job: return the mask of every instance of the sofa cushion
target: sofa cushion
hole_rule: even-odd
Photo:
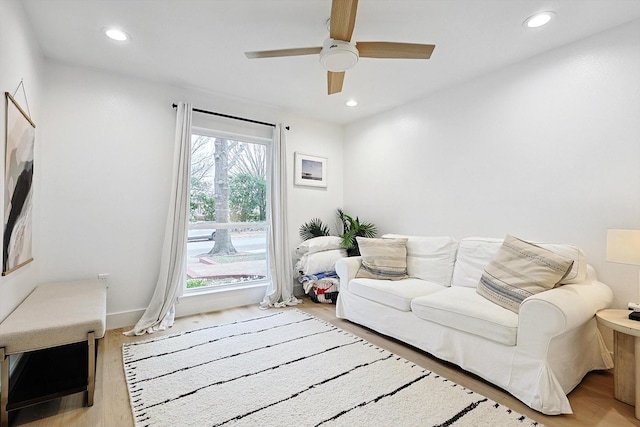
[[[463,239],[458,243],[458,248],[452,280],[452,286],[459,286],[476,288],[485,268],[494,257],[498,251],[502,243],[503,239],[470,237]]]
[[[512,346],[516,344],[517,338],[518,315],[491,302],[477,294],[474,288],[458,287],[445,288],[439,292],[415,298],[411,303],[411,310],[418,317],[435,323],[482,337],[503,344]]]
[[[380,280],[363,278],[357,278],[351,280],[349,284],[349,292],[361,297],[405,312],[411,310],[411,302],[414,298],[436,292],[446,288],[441,285],[431,282],[418,279],[409,278],[397,281]]]
[[[518,314],[520,305],[525,298],[555,287],[567,274],[573,263],[573,260],[536,245],[526,242],[508,235],[494,258],[485,269],[477,288],[478,294],[497,304]]]
[[[406,248],[407,238],[370,238],[356,237],[362,260],[361,266],[356,275],[359,278],[367,278],[389,280],[399,280],[407,278]]]
[[[411,277],[430,281],[448,286],[450,287],[457,247],[457,241],[451,237],[447,236],[412,236],[392,234],[385,234],[382,238],[407,238],[407,274]]]
[[[472,237],[463,239],[458,242],[458,247],[452,280],[452,286],[476,287],[486,267],[495,256],[503,243],[503,239],[491,238]],[[564,279],[559,284],[571,284],[585,281],[587,273],[587,265],[586,258],[582,250],[577,245],[540,242],[533,241],[536,245],[571,259],[575,262]]]

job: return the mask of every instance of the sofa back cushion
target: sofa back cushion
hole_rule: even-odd
[[[452,286],[460,286],[476,288],[485,268],[497,253],[502,243],[503,239],[471,237],[463,239],[458,243],[458,248],[452,280]]]
[[[458,244],[458,249],[453,273],[452,286],[463,286],[476,288],[485,269],[498,252],[504,239],[475,237],[471,237],[460,240]],[[586,258],[583,252],[578,246],[570,244],[563,244],[532,242],[532,243],[573,260],[573,264],[571,268],[560,284],[580,283],[585,281],[587,272],[587,263]]]
[[[413,236],[393,234],[385,234],[383,238],[407,238],[407,273],[409,277],[421,279],[440,284],[444,286],[450,286],[452,277],[458,244],[456,240],[448,236]]]

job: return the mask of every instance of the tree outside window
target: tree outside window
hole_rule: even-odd
[[[219,278],[239,280],[244,275],[249,278],[263,279],[266,275],[266,227],[265,223],[267,216],[266,145],[221,137],[193,134],[192,139],[192,158],[190,212],[190,236],[209,238],[213,240],[206,252],[199,253],[194,249],[189,249],[188,277],[188,287],[197,280],[199,286],[209,286]],[[261,239],[261,247],[257,249],[246,243],[251,239],[252,245],[255,239]],[[218,268],[223,261],[229,264],[227,270]],[[214,266],[208,268],[211,276],[205,271],[207,266]],[[197,230],[204,228],[203,232],[199,235]],[[190,238],[188,247],[195,240]],[[239,250],[236,245],[244,245]],[[201,241],[198,247],[204,247]]]

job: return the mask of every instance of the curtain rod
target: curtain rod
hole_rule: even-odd
[[[192,111],[206,114],[218,116],[231,119],[243,121],[261,125],[275,127],[276,125],[272,123],[263,122],[246,118],[229,115],[200,109],[192,108]],[[177,104],[173,103],[172,106],[174,109],[177,108]],[[291,128],[287,125],[284,129],[288,130]]]

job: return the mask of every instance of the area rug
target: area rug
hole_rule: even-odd
[[[330,324],[298,310],[285,310],[278,312],[267,312],[262,316],[122,345],[124,368],[136,426],[432,426],[543,426],[531,419]]]

